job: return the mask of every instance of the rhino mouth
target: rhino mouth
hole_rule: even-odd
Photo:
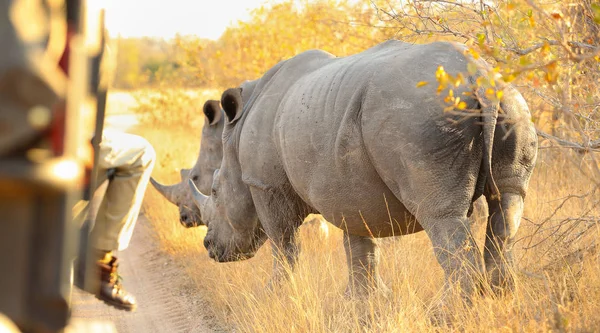
[[[186,228],[192,228],[201,226],[206,225],[200,221],[180,221],[181,224]]]
[[[180,215],[180,221],[179,219],[180,224],[186,228],[191,228],[205,225],[205,224],[202,220],[200,215],[196,213],[192,213],[190,214],[184,214]]]
[[[241,261],[245,260],[250,259],[254,256],[256,252],[233,253],[230,253],[223,251],[217,254],[215,249],[210,249],[208,252],[210,258],[216,261],[216,262],[223,263]]]
[[[249,250],[243,251],[236,247],[234,251],[229,250],[226,248],[219,248],[213,244],[209,244],[207,248],[209,257],[216,261],[220,263],[241,261],[246,260],[253,258],[262,244],[266,241],[266,237],[261,237],[257,238],[254,238],[251,245]]]

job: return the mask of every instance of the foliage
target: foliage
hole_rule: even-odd
[[[590,0],[554,2],[535,2],[531,0],[487,1],[425,1],[417,0],[409,3],[382,1],[374,2],[382,19],[396,22],[401,32],[397,37],[407,41],[423,42],[431,39],[460,40],[470,46],[469,53],[475,58],[484,57],[494,65],[494,71],[500,75],[503,81],[514,83],[525,94],[534,113],[534,120],[539,128],[552,133],[548,134],[543,133],[544,137],[558,136],[576,141],[569,145],[582,151],[600,150],[600,143],[597,139],[600,133],[600,89],[597,83],[600,77],[600,17],[597,4],[592,4]]]
[[[338,56],[343,56],[359,52],[393,36],[396,29],[378,22],[374,8],[362,2],[350,2],[333,0],[303,1],[288,0],[272,5],[265,5],[253,11],[248,22],[239,22],[226,30],[222,36],[216,41],[198,39],[190,36],[178,36],[172,41],[157,40],[154,47],[145,39],[138,41],[130,39],[120,40],[119,51],[119,63],[122,69],[117,73],[121,78],[116,85],[119,89],[139,86],[155,85],[160,82],[167,83],[171,86],[225,88],[237,85],[245,80],[256,79],[278,62],[310,49],[322,49]],[[156,65],[160,65],[167,74],[157,78],[154,74],[157,70]],[[135,79],[135,72],[140,73]]]

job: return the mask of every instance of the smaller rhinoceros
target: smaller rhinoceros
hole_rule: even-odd
[[[224,123],[223,112],[217,100],[209,100],[204,103],[203,111],[206,118],[202,130],[200,149],[199,155],[195,164],[192,169],[181,169],[180,174],[181,182],[173,185],[164,185],[151,178],[150,179],[151,184],[169,201],[178,206],[180,215],[180,223],[187,228],[203,225],[199,209],[195,205],[188,186],[188,180],[192,180],[198,188],[209,192],[212,184],[214,171],[220,166],[222,158],[222,143],[221,139]]]

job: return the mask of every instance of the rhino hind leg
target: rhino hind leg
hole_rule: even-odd
[[[446,295],[459,296],[462,301],[470,302],[472,296],[477,292],[479,288],[485,280],[481,254],[475,241],[470,229],[470,224],[466,216],[456,217],[430,218],[421,218],[420,221],[431,240],[436,258],[444,271],[446,279]]]
[[[378,290],[389,293],[390,291],[385,285],[380,277],[378,267],[380,256],[380,251],[376,238],[354,235],[344,232],[344,244],[348,266],[349,278],[348,284],[346,290],[346,295],[353,297],[361,297],[366,296],[373,291]]]
[[[484,259],[489,283],[494,292],[500,292],[507,289],[511,289],[514,284],[514,280],[511,270],[513,262],[512,248],[523,210],[523,199],[520,194],[510,193],[502,193],[501,201],[494,200],[490,200],[488,204],[489,208],[489,214],[484,252]]]

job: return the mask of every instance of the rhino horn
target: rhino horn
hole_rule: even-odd
[[[150,180],[151,183],[158,192],[163,196],[170,202],[176,205],[178,204],[177,199],[177,184],[175,185],[165,185],[161,184],[155,180],[151,177]]]
[[[205,195],[200,192],[192,180],[188,180],[188,182],[194,201],[198,207],[199,208],[201,208],[206,202],[208,198],[209,197]]]
[[[185,180],[185,179],[188,175],[191,170],[192,169],[186,169],[184,168],[180,170],[180,177],[182,181]]]

